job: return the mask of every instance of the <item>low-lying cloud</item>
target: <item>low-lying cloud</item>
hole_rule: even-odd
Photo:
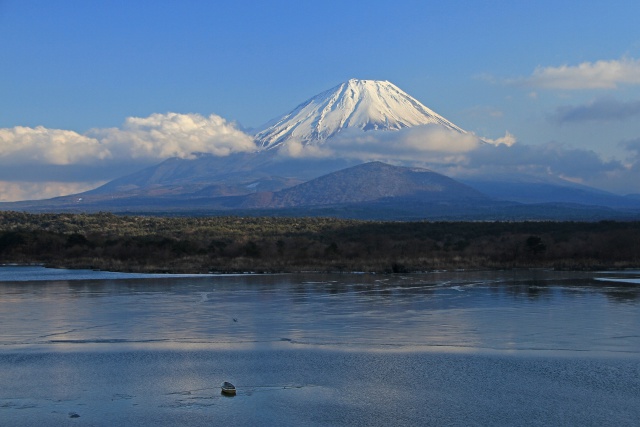
[[[622,85],[640,85],[640,61],[632,58],[623,58],[619,60],[602,60],[594,62],[584,62],[575,66],[565,65],[554,67],[537,67],[530,77],[511,80],[509,83],[547,89],[575,90],[592,89],[615,89]]]
[[[640,138],[635,138],[637,139],[623,141],[619,144],[624,148],[630,153],[629,157],[627,161],[630,166],[636,168],[640,173]],[[638,188],[638,192],[640,193],[640,188]]]
[[[516,137],[507,131],[504,136],[495,139],[481,138],[472,133],[459,133],[438,125],[431,124],[402,129],[398,131],[387,131],[365,132],[355,129],[343,131],[326,142],[318,144],[305,144],[299,141],[289,141],[280,148],[279,152],[281,156],[297,158],[336,158],[363,161],[382,161],[392,163],[409,163],[431,167],[466,167],[472,155],[485,147],[509,147],[516,144]]]
[[[571,105],[558,107],[552,117],[552,120],[561,124],[566,123],[596,121],[606,122],[615,121],[623,121],[634,117],[640,115],[640,101],[634,101],[628,102],[620,101],[612,97],[602,97],[594,100],[583,105]]]
[[[364,132],[358,129],[349,129],[342,131],[326,143],[316,144],[304,144],[299,141],[289,141],[280,148],[280,154],[289,157],[336,157],[366,161],[393,159],[397,161],[402,160],[430,159],[434,162],[436,158],[443,157],[450,158],[475,149],[484,142],[474,134],[454,132],[440,125],[422,125],[394,131],[375,131]]]
[[[620,192],[634,192],[640,181],[640,141],[628,141],[624,146],[632,154],[626,162],[604,159],[594,151],[552,142],[540,145],[520,144],[513,135],[507,132],[504,137],[495,139],[480,138],[472,134],[462,134],[450,131],[438,126],[427,125],[399,131],[369,132],[350,131],[341,133],[338,137],[317,145],[304,145],[299,142],[294,142],[281,148],[280,155],[299,158],[333,158],[367,161],[379,160],[391,163],[425,167],[455,178],[474,179],[513,179],[517,177],[544,180],[561,178],[572,182]]]
[[[64,195],[80,193],[95,188],[104,183],[104,181],[74,182],[57,182],[53,181],[49,182],[15,181],[4,181],[0,180],[0,202],[5,202],[23,200],[34,200],[48,198],[59,195]]]
[[[432,169],[449,176],[461,179],[498,181],[503,180],[524,179],[546,181],[560,179],[618,193],[640,193],[640,140],[624,145],[632,155],[625,161],[605,159],[594,151],[570,146],[554,142],[538,145],[533,145],[517,143],[511,146],[503,145],[497,146],[485,144],[470,152],[466,153],[462,162],[448,165],[431,165]]]
[[[594,151],[571,147],[554,142],[540,145],[516,144],[512,146],[503,146],[497,147],[485,146],[470,155],[468,166],[470,171],[478,171],[498,173],[503,172],[518,172],[536,176],[562,176],[576,180],[584,180],[623,168],[622,163],[616,160],[604,160]]]

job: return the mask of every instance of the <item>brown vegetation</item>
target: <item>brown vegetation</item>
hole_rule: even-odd
[[[172,272],[237,272],[348,271],[401,272],[449,269],[494,269],[540,267],[562,269],[594,269],[640,267],[640,223],[634,222],[376,222],[320,218],[281,218],[117,216],[109,213],[87,214],[31,214],[16,212],[0,212],[0,263],[42,263],[57,267],[89,268],[118,271]]]

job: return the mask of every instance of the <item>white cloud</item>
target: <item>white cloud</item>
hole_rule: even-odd
[[[334,155],[334,151],[322,145],[310,144],[305,144],[299,140],[291,139],[278,148],[278,153],[280,156],[294,158],[322,158],[331,157]]]
[[[234,124],[227,121],[221,117],[213,114],[207,117],[196,114],[186,114],[169,113],[165,114],[154,114],[146,118],[128,117],[121,128],[99,129],[94,129],[88,132],[107,146],[116,158],[146,158],[165,159],[170,157],[191,158],[194,153],[206,153],[218,156],[225,156],[235,152],[255,151],[256,147],[251,136],[238,129]]]
[[[511,146],[515,144],[517,141],[515,136],[507,131],[504,136],[496,139],[483,138],[482,140],[492,145],[497,145],[495,146],[502,145]]]
[[[33,128],[19,126],[12,128],[0,128],[0,164],[13,164],[20,163],[65,165],[82,162],[89,158],[100,160],[112,157],[110,153],[98,140],[72,131],[56,129],[48,129],[41,126]]]
[[[628,57],[617,60],[586,62],[574,66],[564,65],[557,67],[537,67],[530,77],[510,81],[513,83],[540,88],[569,90],[590,89],[615,89],[620,85],[640,85],[640,61]]]
[[[189,158],[195,153],[208,153],[219,156],[225,156],[234,152],[251,151],[256,149],[252,137],[239,130],[235,125],[216,115],[206,117],[196,114],[166,113],[168,114],[154,114],[145,118],[129,117],[121,128],[93,129],[83,135],[70,130],[50,129],[39,126],[35,128],[24,127],[0,128],[0,164],[58,165],[83,164],[94,164],[106,161],[129,161],[133,159],[153,159],[160,160],[172,157]]]
[[[576,106],[572,105],[558,107],[554,115],[551,117],[554,122],[561,123],[596,121],[604,122],[615,121],[621,121],[629,119],[633,119],[640,114],[640,100],[627,102],[618,100],[612,97],[603,97],[591,101],[585,104]]]

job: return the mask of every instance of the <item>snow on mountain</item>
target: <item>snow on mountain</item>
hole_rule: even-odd
[[[347,128],[356,128],[364,131],[375,130],[397,130],[408,127],[429,124],[439,124],[450,130],[461,133],[467,133],[465,131],[428,108],[393,84],[387,81],[365,80],[351,79],[302,103],[291,112],[266,124],[256,132],[255,137],[258,146],[268,149],[276,147],[291,139],[304,143],[321,143]]]

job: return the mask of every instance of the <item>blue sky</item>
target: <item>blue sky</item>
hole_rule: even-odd
[[[636,1],[540,1],[536,2],[480,1],[433,2],[423,1],[312,2],[296,1],[64,1],[0,0],[0,135],[0,182],[1,200],[43,196],[80,189],[161,160],[166,150],[156,150],[152,156],[103,153],[87,148],[85,157],[78,156],[88,138],[94,140],[108,129],[125,130],[127,118],[145,118],[169,113],[194,114],[208,119],[212,114],[250,129],[288,111],[306,99],[351,78],[388,80],[459,126],[487,138],[498,138],[510,132],[522,149],[579,151],[599,157],[602,169],[597,179],[587,175],[590,165],[570,179],[621,193],[640,193],[640,186],[634,186],[635,169],[640,155],[640,4]],[[60,158],[61,138],[71,138],[77,155]],[[37,138],[18,136],[17,128],[44,128]],[[627,170],[613,174],[612,160]],[[47,144],[57,144],[57,157],[49,153]],[[21,174],[11,172],[20,165]]]

